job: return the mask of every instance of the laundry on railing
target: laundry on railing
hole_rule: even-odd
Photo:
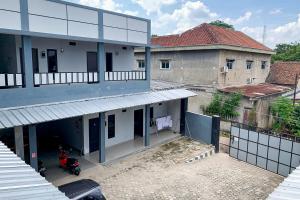
[[[158,131],[169,128],[172,128],[173,122],[171,118],[171,116],[167,116],[165,117],[158,118],[156,119],[156,123],[157,131]]]

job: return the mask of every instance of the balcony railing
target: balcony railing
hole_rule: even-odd
[[[56,73],[35,73],[34,76],[34,82],[35,86],[45,85],[62,84],[84,83],[97,83],[99,82],[98,77],[98,72],[60,72]]]
[[[0,88],[6,88],[10,87],[23,86],[23,80],[22,75],[21,73],[17,73],[15,74],[0,74]]]
[[[105,72],[105,81],[119,81],[136,80],[146,80],[146,72],[144,71],[115,71],[111,72]]]

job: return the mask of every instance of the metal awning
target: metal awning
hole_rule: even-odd
[[[20,107],[8,108],[0,109],[0,129],[9,128],[52,121],[62,119],[76,117],[84,115],[105,112],[113,110],[122,109],[144,105],[156,103],[191,97],[197,95],[192,92],[185,89],[173,89],[175,90],[155,91],[151,92],[139,93],[127,95],[96,98],[87,99],[75,101],[62,102],[49,104],[44,104]]]
[[[299,200],[300,198],[300,167],[298,167],[276,188],[272,194],[271,193],[267,199],[268,200]]]
[[[33,200],[65,200],[69,199],[53,185],[47,181],[42,177],[37,172],[18,157],[1,142],[0,143],[0,199],[11,200],[15,200],[20,199],[24,200],[28,199]]]

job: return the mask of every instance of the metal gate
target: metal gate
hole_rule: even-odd
[[[260,129],[256,127],[251,127],[243,124],[237,123],[232,123],[230,135],[229,150],[229,155],[239,160],[244,161],[251,164],[281,175],[286,176],[293,170],[300,165],[300,137],[284,134],[276,134]]]

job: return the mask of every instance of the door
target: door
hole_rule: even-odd
[[[141,110],[135,110],[134,113],[134,136],[137,137],[143,137],[143,132],[144,126],[143,128],[144,116],[143,109],[139,109]]]
[[[39,64],[38,53],[38,49],[36,48],[32,48],[32,61],[33,69],[33,73],[39,73]],[[23,57],[22,48],[20,48],[20,53],[19,51],[20,55],[21,71],[21,72],[23,75],[25,71],[24,71],[25,69],[24,68]]]
[[[99,150],[99,139],[100,129],[99,122],[99,118],[94,118],[96,119],[90,119],[89,122],[89,145],[90,153],[94,152]]]
[[[97,54],[97,52],[87,52],[87,72],[97,72],[98,70]]]
[[[113,54],[109,52],[107,53],[106,54],[106,72],[112,72],[113,70]]]
[[[54,73],[58,72],[57,59],[57,50],[53,49],[48,49],[47,52],[48,68],[48,72],[50,73]]]

